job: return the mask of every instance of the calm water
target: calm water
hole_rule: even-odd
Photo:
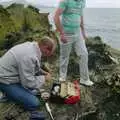
[[[85,9],[84,15],[85,25],[86,31],[88,36],[101,36],[105,43],[109,44],[110,45],[114,48],[116,48],[120,50],[120,8],[89,8]],[[40,9],[44,12],[52,12],[56,9],[54,8],[49,8],[45,9],[46,8],[42,9]]]
[[[102,37],[104,41],[105,42],[109,44],[110,45],[115,48],[120,49],[120,9],[114,8],[105,8],[97,9],[99,8],[95,9],[95,8],[93,9],[86,9],[85,12],[85,26],[87,30],[88,35],[93,36],[98,35]]]

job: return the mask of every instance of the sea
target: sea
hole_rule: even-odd
[[[119,49],[120,51],[120,8],[88,8],[84,9],[84,22],[87,36],[93,37],[96,36],[100,36],[105,43],[116,49]],[[48,12],[52,14],[54,13],[55,9],[56,8],[40,8],[40,11],[43,12]]]

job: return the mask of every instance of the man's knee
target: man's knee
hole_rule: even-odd
[[[88,57],[88,51],[87,50],[83,52],[82,55],[83,56]]]
[[[86,51],[81,52],[83,53],[80,52],[76,55],[79,57],[81,58],[79,59],[84,58],[88,58],[88,52]]]
[[[40,105],[40,100],[35,96],[31,99],[29,99],[25,105],[25,108],[28,110],[32,110],[30,111],[38,109]]]

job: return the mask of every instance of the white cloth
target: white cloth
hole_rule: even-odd
[[[85,43],[85,39],[84,41],[81,36],[80,31],[77,32],[79,33],[73,34],[67,34],[65,35],[67,39],[67,43],[62,43],[60,40],[60,78],[61,78],[66,80],[67,72],[67,70],[69,59],[70,54],[72,49],[75,49],[76,55],[78,56],[79,60],[80,76],[80,78],[81,78],[85,80],[88,80],[89,79],[88,66],[88,54]]]

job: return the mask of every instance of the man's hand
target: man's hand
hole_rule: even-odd
[[[60,33],[60,38],[62,43],[67,43],[67,38],[66,38],[64,33],[62,33],[61,35]]]
[[[51,70],[49,64],[47,62],[43,64],[41,68],[43,69],[41,70],[45,70],[43,71],[47,72],[51,73]]]
[[[47,72],[46,71],[45,80],[47,81],[51,80],[51,74]]]

